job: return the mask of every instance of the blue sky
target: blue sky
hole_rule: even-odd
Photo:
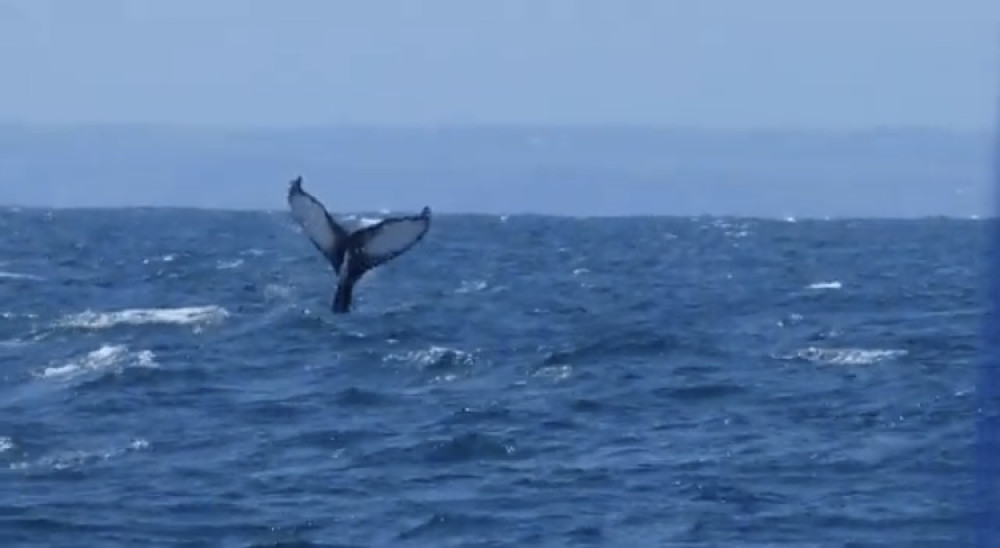
[[[551,124],[631,124],[717,128],[851,128],[881,126],[930,126],[954,129],[989,129],[994,125],[1000,62],[1000,2],[993,0],[841,0],[826,2],[803,0],[506,0],[493,2],[462,0],[270,0],[0,0],[0,65],[4,72],[0,95],[0,120],[33,123],[159,123],[212,126]]]

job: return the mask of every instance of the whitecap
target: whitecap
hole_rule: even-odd
[[[797,313],[789,313],[785,318],[777,320],[777,325],[780,327],[784,327],[784,326],[802,322],[805,316]]]
[[[19,318],[34,319],[38,317],[38,315],[34,313],[17,313],[6,311],[0,313],[0,319],[9,320]]]
[[[292,287],[286,285],[269,283],[270,284],[265,285],[263,293],[266,299],[275,299],[284,300],[289,299],[293,293]]]
[[[748,223],[738,222],[732,222],[722,219],[714,219],[709,224],[721,230],[725,236],[738,239],[740,238],[744,238],[750,235],[750,226]]]
[[[463,281],[458,289],[455,290],[456,293],[465,293],[481,291],[487,288],[488,285],[486,281],[478,280],[476,281]]]
[[[149,258],[142,260],[143,264],[149,264],[152,262],[173,262],[176,258],[176,256],[172,254],[167,254],[162,256],[149,259]]]
[[[62,365],[46,367],[38,375],[45,378],[62,378],[71,377],[85,372],[102,371],[113,369],[119,369],[130,366],[153,368],[158,366],[155,360],[155,355],[152,351],[146,350],[131,353],[126,345],[105,345],[88,353],[81,358]]]
[[[830,281],[828,282],[819,282],[813,283],[808,286],[808,289],[817,289],[815,290],[824,289],[841,289],[842,285],[840,281]]]
[[[392,353],[386,356],[384,361],[400,361],[414,364],[422,369],[430,367],[471,366],[475,361],[474,356],[461,350],[437,346],[432,346],[427,349]]]
[[[113,458],[129,452],[140,451],[148,449],[150,445],[148,441],[142,438],[136,438],[125,444],[101,450],[78,450],[58,451],[42,457],[32,462],[24,461],[11,464],[9,469],[16,470],[27,470],[33,468],[49,468],[57,470],[73,469]]]
[[[383,358],[383,362],[400,362],[415,365],[417,370],[423,373],[429,373],[433,376],[429,380],[429,384],[436,385],[451,383],[468,376],[477,359],[471,354],[457,349],[435,346],[426,349],[392,353]]]
[[[202,325],[219,322],[228,317],[229,313],[225,308],[214,305],[209,306],[151,309],[128,309],[110,312],[99,312],[87,311],[65,317],[56,324],[61,327],[71,327],[91,329],[102,329],[124,324],[131,325],[165,324],[182,325]]]
[[[0,279],[20,280],[43,281],[44,278],[36,275],[30,274],[6,271],[0,271]]]
[[[244,261],[243,259],[223,260],[219,259],[216,268],[219,270],[224,270],[237,268],[243,265]]]
[[[556,366],[549,366],[541,367],[533,373],[533,376],[547,378],[556,382],[564,380],[568,378],[572,375],[573,369],[571,365],[560,365]]]
[[[846,348],[827,348],[809,347],[796,351],[792,357],[809,361],[842,365],[868,365],[895,358],[906,356],[908,351],[900,349],[868,349]]]

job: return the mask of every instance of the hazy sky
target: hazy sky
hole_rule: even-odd
[[[910,125],[982,129],[994,126],[1000,65],[1000,0],[429,0],[0,0],[0,120],[27,122],[144,122],[207,125],[274,126],[350,124],[587,124],[616,123],[724,128],[773,127],[839,128]]]

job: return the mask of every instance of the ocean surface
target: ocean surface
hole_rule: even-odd
[[[951,547],[968,543],[974,440],[975,372],[984,304],[986,224],[969,220],[763,220],[724,218],[577,218],[438,215],[426,239],[407,254],[367,276],[357,288],[354,314],[331,315],[333,272],[283,211],[246,213],[181,210],[5,210],[0,214],[0,547],[234,546],[638,546]]]

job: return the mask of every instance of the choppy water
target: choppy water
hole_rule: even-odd
[[[284,213],[149,211],[34,211],[0,213],[0,544],[6,546],[955,546],[965,542],[973,436],[973,384],[980,315],[983,223],[968,221],[773,221],[702,218],[595,219],[439,216],[425,242],[362,282],[354,315],[331,316],[332,273]]]

